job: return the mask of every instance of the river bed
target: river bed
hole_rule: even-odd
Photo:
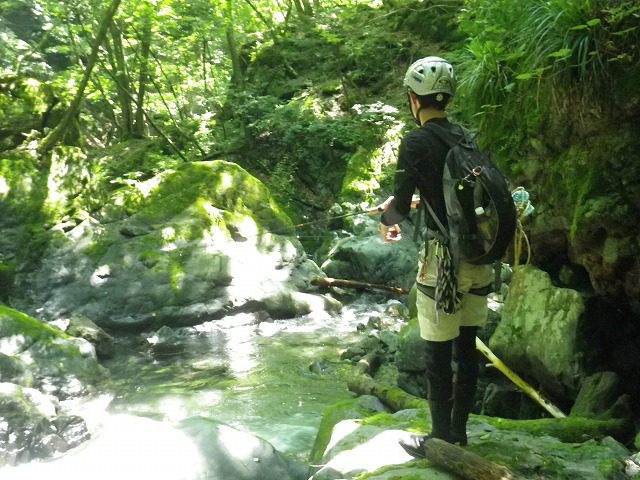
[[[343,350],[363,338],[362,327],[372,320],[392,316],[402,309],[399,302],[377,303],[369,298],[344,307],[338,316],[320,312],[285,320],[273,320],[262,314],[244,313],[190,327],[169,329],[117,338],[115,356],[103,364],[111,372],[109,382],[101,388],[101,395],[65,406],[85,418],[92,435],[91,439],[57,459],[27,464],[6,470],[6,480],[29,479],[44,473],[50,478],[69,478],[70,471],[100,473],[100,465],[110,468],[117,466],[128,475],[146,463],[156,465],[154,478],[179,479],[168,457],[165,465],[158,461],[158,448],[168,448],[171,458],[181,457],[183,466],[191,451],[180,452],[180,436],[170,429],[183,419],[198,416],[207,417],[263,438],[291,459],[306,463],[325,407],[354,396],[346,387],[348,363],[340,358]]]

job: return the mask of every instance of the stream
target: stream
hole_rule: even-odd
[[[144,438],[128,438],[149,434],[148,442],[157,443],[163,432],[149,431],[148,425],[134,425],[130,418],[159,420],[162,424],[174,425],[181,420],[196,416],[208,417],[265,439],[287,457],[306,464],[325,407],[354,396],[346,388],[347,362],[340,359],[341,352],[364,336],[357,328],[371,319],[385,317],[390,304],[362,300],[344,307],[337,317],[322,312],[285,320],[274,320],[259,314],[243,313],[191,327],[163,328],[155,332],[117,338],[115,356],[102,364],[111,372],[109,381],[99,397],[82,401],[73,407],[86,421],[93,437],[75,449],[85,453],[69,452],[54,460],[35,462],[11,469],[5,480],[31,478],[40,473],[56,479],[55,472],[74,470],[96,470],[96,459],[105,464],[105,457],[130,440],[136,450],[124,472],[130,473],[146,443]]]

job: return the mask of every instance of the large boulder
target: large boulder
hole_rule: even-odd
[[[468,425],[470,443],[467,450],[490,461],[504,465],[524,478],[612,480],[624,477],[624,462],[629,456],[628,449],[612,438],[593,439],[580,443],[565,443],[561,439],[542,433],[536,434],[534,429],[527,431],[515,422],[472,415]],[[384,480],[410,478],[451,480],[457,477],[424,460],[417,461],[403,450],[398,443],[412,432],[428,432],[430,420],[424,409],[409,409],[390,414],[381,413],[364,418],[346,419],[335,424],[329,442],[319,463],[323,465],[311,478],[315,480],[334,480],[355,477],[362,474],[368,479]]]
[[[407,289],[414,283],[417,270],[417,248],[410,238],[405,237],[397,244],[386,244],[379,237],[378,232],[370,228],[361,233],[336,240],[329,251],[328,256],[321,266],[324,273],[330,277],[361,281],[370,283],[401,287]]]
[[[553,286],[548,274],[532,266],[522,266],[515,271],[504,307],[501,320],[490,339],[489,345],[496,355],[514,370],[525,377],[534,379],[555,396],[565,400],[574,399],[585,373],[583,363],[584,353],[581,349],[584,340],[581,328],[585,309],[583,300],[577,291]]]
[[[267,442],[257,437],[204,417],[189,418],[176,425],[133,415],[111,415],[105,419],[94,437],[79,448],[47,463],[32,463],[14,468],[2,469],[2,480],[29,480],[42,477],[56,479],[81,480],[89,477],[97,480],[147,478],[162,480],[303,480],[308,479],[306,467],[286,459]]]
[[[74,415],[70,415],[62,405],[61,400],[72,398],[95,391],[94,386],[105,378],[105,370],[99,366],[93,347],[85,340],[71,337],[50,326],[19,311],[0,305],[0,379],[0,419],[0,466],[17,464],[37,458],[46,458],[79,445],[89,436],[84,420]]]
[[[307,258],[299,242],[292,236],[293,230],[289,220],[276,204],[264,185],[235,164],[222,161],[190,163],[118,190],[101,210],[69,229],[58,228],[37,270],[30,275],[26,283],[31,286],[31,304],[41,306],[43,316],[49,319],[68,317],[71,313],[87,316],[100,326],[125,329],[140,329],[148,327],[193,325],[238,311],[266,310],[275,318],[293,317],[324,306],[325,300],[293,293],[308,290],[311,277],[322,274],[318,267]]]

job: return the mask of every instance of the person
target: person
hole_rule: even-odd
[[[421,337],[425,340],[427,398],[431,414],[431,435],[414,435],[400,444],[406,451],[417,457],[424,456],[423,444],[430,436],[461,445],[467,445],[466,427],[469,414],[474,404],[479,367],[475,341],[478,328],[487,321],[487,295],[493,279],[492,265],[473,265],[463,261],[457,262],[457,309],[451,314],[445,312],[434,299],[438,278],[438,263],[447,252],[445,240],[438,234],[437,222],[427,215],[427,230],[433,238],[423,245],[418,259],[417,292],[416,304]],[[446,108],[455,93],[456,79],[452,65],[443,58],[430,56],[413,63],[406,72],[403,85],[407,87],[410,112],[419,127],[404,136],[400,144],[397,166],[394,179],[394,194],[381,205],[380,234],[384,242],[395,243],[401,239],[401,222],[408,217],[411,207],[426,201],[443,226],[447,226],[447,219],[442,180],[445,158],[451,144],[444,139],[455,142],[467,131],[460,125],[448,121]]]

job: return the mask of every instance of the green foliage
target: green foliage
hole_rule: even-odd
[[[302,199],[311,202],[321,201],[327,208],[339,193],[349,157],[359,148],[372,149],[380,143],[383,134],[395,119],[383,106],[360,107],[361,117],[346,115],[339,111],[331,111],[331,100],[310,90],[286,103],[271,96],[251,97],[238,107],[237,114],[246,124],[250,145],[246,152],[244,161],[250,166],[257,166],[260,172],[271,179],[269,184],[286,206],[295,210],[296,200]]]
[[[625,101],[624,94],[616,90],[617,78],[624,79],[640,67],[640,57],[636,48],[640,35],[635,24],[640,14],[639,7],[631,2],[614,3],[604,0],[579,1],[575,0],[531,1],[514,3],[510,0],[491,1],[479,0],[467,0],[460,21],[461,28],[470,38],[461,72],[460,92],[464,98],[465,112],[477,114],[480,126],[487,135],[489,144],[506,144],[505,151],[522,144],[529,131],[540,129],[543,122],[566,115],[571,111],[606,108],[616,101]],[[512,121],[517,118],[518,131],[514,133]],[[504,141],[511,136],[511,145]],[[519,112],[528,112],[522,117]]]

